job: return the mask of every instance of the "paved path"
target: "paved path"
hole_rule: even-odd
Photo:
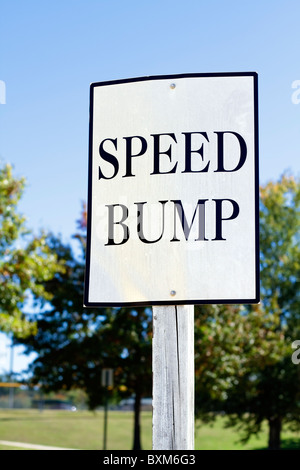
[[[74,450],[76,449],[72,449],[57,447],[48,446],[25,443],[10,441],[0,440],[0,444],[7,446],[20,447],[20,448],[36,450]]]

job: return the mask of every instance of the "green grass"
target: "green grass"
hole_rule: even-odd
[[[94,413],[86,411],[79,411],[75,412],[46,410],[42,412],[35,410],[0,410],[0,440],[28,443],[66,448],[88,450],[103,450],[103,438],[104,416],[102,411]],[[252,449],[265,449],[267,442],[267,430],[265,429],[258,438],[253,437],[245,447],[238,442],[239,435],[232,429],[224,429],[224,418],[219,418],[213,426],[206,425],[196,426],[195,439],[195,449],[212,450],[210,449],[229,450]],[[133,433],[133,412],[108,411],[107,450],[128,450],[132,449]],[[142,446],[144,450],[152,450],[152,412],[142,412]],[[300,436],[290,432],[284,432],[282,436],[283,440],[283,447],[300,449]],[[0,450],[18,450],[16,448],[0,444]]]
[[[247,444],[242,444],[239,442],[241,435],[233,428],[224,428],[225,419],[220,417],[216,421],[213,426],[209,425],[196,425],[195,442],[195,449],[202,450],[262,450],[267,448],[268,436],[268,432],[267,425],[263,426],[263,430],[259,435],[251,437]],[[282,431],[282,448],[296,448],[300,450],[300,434],[293,433],[289,431]]]

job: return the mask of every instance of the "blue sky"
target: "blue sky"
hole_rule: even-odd
[[[27,186],[20,208],[28,220],[28,226],[37,232],[41,228],[60,233],[67,242],[74,233],[81,208],[81,202],[86,200],[87,190],[89,86],[91,82],[143,76],[184,73],[256,71],[259,81],[260,183],[277,178],[287,169],[299,176],[300,118],[300,92],[300,67],[299,56],[300,34],[300,4],[298,0],[223,1],[169,0],[62,0],[56,2],[45,0],[2,0],[0,7],[0,83],[5,84],[5,98],[0,86],[0,161],[13,163],[16,176],[26,176]]]

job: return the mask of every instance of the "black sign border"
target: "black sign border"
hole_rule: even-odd
[[[89,156],[88,179],[87,225],[86,261],[85,270],[84,293],[84,307],[128,307],[141,306],[164,305],[197,305],[222,304],[226,305],[243,304],[256,304],[260,303],[260,261],[259,238],[259,150],[258,127],[258,74],[255,72],[226,72],[222,73],[193,73],[166,75],[159,75],[130,78],[91,83],[90,89],[89,128]],[[155,80],[172,80],[184,78],[207,77],[237,77],[248,76],[253,77],[254,103],[254,142],[255,188],[255,270],[256,274],[255,285],[255,297],[252,299],[234,299],[186,300],[153,301],[114,302],[89,302],[89,284],[90,262],[91,238],[92,174],[92,153],[93,131],[93,117],[94,91],[95,87],[128,83]]]

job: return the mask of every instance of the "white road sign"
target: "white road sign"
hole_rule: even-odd
[[[258,163],[257,73],[242,73],[193,74],[145,77],[91,84],[90,93],[90,131],[89,154],[88,221],[84,306],[109,306],[215,303],[259,303]]]

